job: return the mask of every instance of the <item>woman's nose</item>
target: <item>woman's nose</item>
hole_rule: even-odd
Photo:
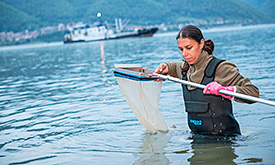
[[[185,50],[181,50],[183,51],[181,52],[183,57],[187,56],[186,55],[186,51]]]

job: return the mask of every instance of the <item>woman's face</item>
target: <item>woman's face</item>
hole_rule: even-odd
[[[180,38],[176,41],[178,42],[178,46],[183,57],[185,61],[186,61],[190,64],[194,64],[196,62],[200,55],[202,51],[202,49],[204,45],[204,39],[202,39],[200,44],[196,41],[194,39],[188,38]]]

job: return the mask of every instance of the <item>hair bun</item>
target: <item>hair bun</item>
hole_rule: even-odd
[[[203,49],[203,50],[207,51],[210,56],[213,52],[214,50],[214,43],[211,39],[207,39],[205,42]]]

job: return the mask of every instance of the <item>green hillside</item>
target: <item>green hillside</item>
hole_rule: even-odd
[[[275,20],[275,1],[273,0],[240,0],[243,1],[245,3],[246,3],[262,12],[267,16],[273,20],[274,22]]]
[[[0,26],[0,31],[6,31],[10,30],[17,31],[28,28],[35,28],[50,25],[55,25],[59,23],[70,23],[82,21],[83,22],[91,23],[97,20],[96,15],[97,12],[102,12],[102,19],[106,20],[110,23],[114,23],[114,18],[124,18],[131,19],[130,24],[150,24],[171,23],[183,23],[187,21],[196,20],[208,21],[220,19],[227,20],[235,20],[244,23],[246,22],[251,24],[266,23],[272,22],[272,19],[253,7],[240,0],[169,0],[133,0],[129,1],[121,0],[113,0],[111,1],[105,0],[26,0],[0,0],[1,23]]]
[[[29,15],[26,13],[16,9],[11,6],[5,4],[1,2],[0,3],[0,12],[1,10],[0,19],[0,31],[2,31],[7,30],[5,31],[12,30],[21,31],[27,28],[33,27],[37,27],[39,25],[39,21],[36,17]]]

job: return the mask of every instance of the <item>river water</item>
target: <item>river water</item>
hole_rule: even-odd
[[[179,84],[167,81],[163,82],[159,108],[169,128],[169,133],[149,134],[141,125],[133,114],[121,92],[113,74],[115,64],[141,64],[147,68],[155,69],[160,62],[181,60],[181,56],[175,39],[176,33],[166,33],[147,38],[136,38],[96,42],[71,44],[55,43],[4,47],[0,48],[0,164],[198,164],[202,163],[215,164],[275,164],[275,107],[257,103],[251,105],[234,102],[234,114],[241,127],[242,135],[234,139],[197,137],[193,138],[187,125],[186,113],[183,105],[181,88]],[[215,43],[214,55],[234,63],[238,66],[242,75],[250,78],[252,82],[260,89],[260,98],[275,101],[275,24],[241,27],[203,30],[206,39],[211,38]]]

